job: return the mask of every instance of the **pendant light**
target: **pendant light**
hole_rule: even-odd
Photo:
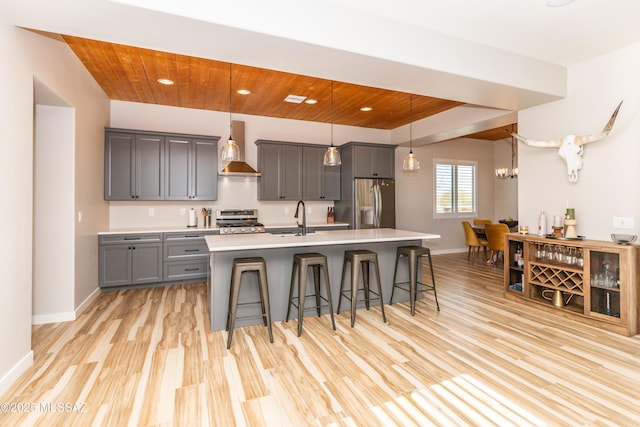
[[[403,170],[411,171],[420,169],[420,163],[416,157],[413,153],[412,148],[412,93],[410,96],[410,121],[409,125],[410,139],[409,138],[410,146],[410,150],[409,154],[405,158],[403,164]]]
[[[514,127],[512,123],[511,130],[511,136],[512,134],[511,143],[511,174],[508,168],[496,168],[495,173],[496,177],[500,179],[513,178],[518,178],[518,167],[514,167],[515,153],[516,153],[515,148]]]
[[[232,137],[232,65],[230,62],[229,67],[230,71],[229,76],[229,123],[230,133],[228,141],[222,146],[220,153],[220,158],[221,162],[227,163],[233,161],[240,161],[240,155],[239,148],[235,142]]]
[[[324,155],[323,166],[341,166],[341,157],[339,152],[334,145],[333,140],[333,80],[331,83],[331,108],[330,112],[331,130],[331,144]]]

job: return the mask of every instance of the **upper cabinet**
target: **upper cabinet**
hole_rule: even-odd
[[[217,145],[218,137],[209,137],[107,128],[105,132],[105,187],[104,196],[105,200],[217,200]]]
[[[319,146],[303,146],[303,200],[340,200],[340,166],[323,166],[324,157],[327,147]]]
[[[260,140],[255,142],[258,147],[258,166],[261,173],[258,186],[258,200],[298,200],[302,199],[302,146],[298,144]]]
[[[174,137],[166,136],[165,172],[165,200],[217,200],[217,174],[218,170],[217,155],[217,139],[211,138],[204,138],[181,136],[183,137]]]
[[[395,146],[390,145],[350,142],[339,147],[341,153],[343,172],[346,169],[353,178],[394,178]]]
[[[258,163],[261,174],[258,187],[258,200],[340,200],[340,167],[329,167],[322,165],[327,146],[275,141],[259,140],[255,142],[258,147]]]
[[[136,133],[131,131],[107,130],[105,136],[105,165],[104,196],[105,200],[162,200],[164,196],[164,137],[154,134]]]

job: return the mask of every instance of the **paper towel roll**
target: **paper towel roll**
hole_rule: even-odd
[[[188,226],[190,227],[194,227],[197,225],[196,222],[196,213],[194,209],[192,207],[189,212],[188,222]]]

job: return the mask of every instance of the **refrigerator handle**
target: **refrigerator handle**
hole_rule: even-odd
[[[375,208],[375,226],[376,228],[380,228],[381,223],[382,203],[382,199],[381,194],[380,185],[379,183],[375,185],[375,201],[376,199]]]

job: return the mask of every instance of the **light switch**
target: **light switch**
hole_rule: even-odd
[[[616,228],[629,229],[633,229],[634,227],[634,221],[632,217],[613,217],[613,227]]]

